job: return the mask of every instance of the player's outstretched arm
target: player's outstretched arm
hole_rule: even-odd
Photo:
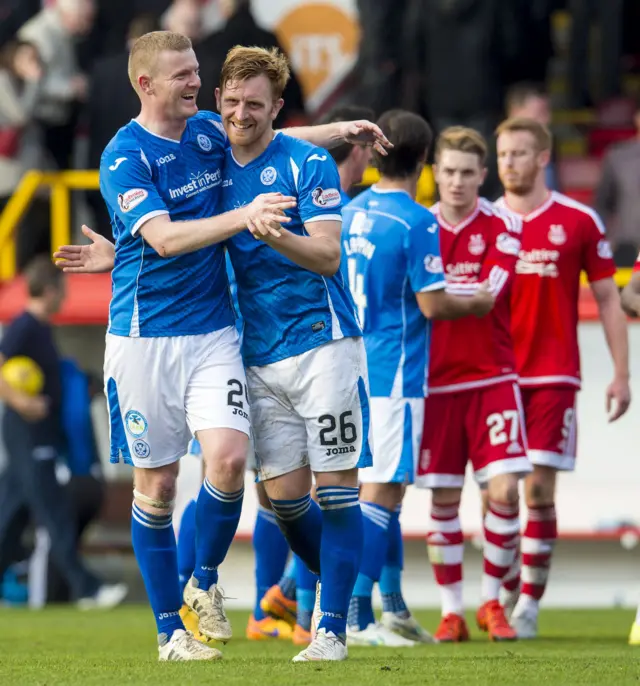
[[[67,245],[59,247],[53,255],[56,265],[67,273],[100,273],[109,272],[113,269],[115,261],[115,246],[107,239],[94,231],[84,224],[82,230],[83,234],[89,238],[91,242],[85,245]]]
[[[267,233],[275,237],[280,235],[278,226],[287,223],[291,220],[283,212],[296,206],[296,199],[279,193],[260,194],[250,203],[242,207],[213,217],[186,221],[172,221],[167,213],[153,217],[140,228],[140,232],[147,243],[151,245],[161,257],[167,258],[186,253],[193,252],[205,247],[224,241],[246,229],[250,225],[259,224],[266,228]]]
[[[628,409],[631,398],[629,383],[628,331],[627,322],[622,309],[618,290],[613,278],[605,278],[591,283],[591,288],[597,303],[608,347],[610,351],[614,366],[614,379],[607,389],[606,396],[606,406],[610,422],[614,421],[623,415]]]
[[[621,302],[624,310],[629,316],[640,317],[640,271],[634,272],[630,281],[624,288],[621,295]]]
[[[472,295],[464,296],[448,293],[443,289],[415,293],[418,305],[423,315],[429,319],[453,320],[472,315],[479,317],[485,316],[493,309],[496,299],[487,283],[480,285]]]
[[[322,221],[308,222],[304,225],[308,236],[298,235],[286,230],[282,230],[280,238],[276,238],[257,229],[253,223],[248,227],[255,237],[264,241],[296,264],[310,271],[329,277],[334,276],[340,267],[341,253],[340,235],[341,231],[341,221],[327,219]]]
[[[387,149],[393,146],[376,124],[366,120],[355,120],[348,122],[340,122],[304,127],[294,127],[283,129],[282,133],[298,139],[305,140],[313,144],[326,149],[332,149],[346,142],[354,144],[360,144],[371,146],[382,155],[387,155]]]

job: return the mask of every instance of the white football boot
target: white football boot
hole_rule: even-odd
[[[509,620],[512,627],[516,632],[519,639],[527,640],[528,639],[535,639],[538,635],[538,623],[539,605],[536,601],[532,601],[526,596],[521,596],[516,604]]]
[[[230,623],[225,612],[223,603],[224,597],[223,592],[216,583],[207,590],[197,588],[197,582],[193,576],[186,585],[183,596],[184,602],[198,616],[198,628],[201,634],[209,639],[225,643],[231,639],[232,631]]]
[[[364,646],[406,647],[412,647],[416,645],[416,642],[405,638],[390,630],[381,623],[371,623],[365,629],[359,630],[352,627],[347,627],[347,641],[349,645]]]
[[[120,604],[125,598],[128,592],[128,586],[122,582],[115,584],[104,584],[99,587],[95,595],[77,599],[76,604],[79,610],[110,609]]]
[[[179,629],[174,631],[170,639],[167,640],[166,634],[162,634],[159,640],[159,661],[204,661],[221,659],[223,656],[219,650],[210,647],[196,640],[192,633],[183,629]]]
[[[346,659],[348,655],[347,647],[345,643],[332,632],[328,632],[323,628],[316,631],[315,636],[310,644],[302,651],[292,659],[292,662],[323,661],[341,661]]]
[[[392,612],[382,612],[381,623],[388,630],[410,641],[427,644],[430,644],[435,642],[431,634],[423,628],[411,614],[407,618],[400,617]]]

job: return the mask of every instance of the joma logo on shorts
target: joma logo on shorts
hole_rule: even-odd
[[[354,446],[345,446],[341,447],[335,448],[330,448],[326,450],[326,456],[338,455],[340,454],[355,453],[356,451]]]
[[[245,419],[249,421],[249,417],[248,413],[238,408],[234,408],[232,415],[239,415]]]

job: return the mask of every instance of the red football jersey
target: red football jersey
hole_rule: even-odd
[[[516,269],[516,276],[512,290],[512,332],[520,381],[523,386],[580,386],[580,359],[577,334],[580,281],[581,271],[585,271],[590,282],[614,276],[616,270],[602,221],[594,210],[559,193],[552,192],[545,203],[531,213],[523,217],[522,245]],[[503,209],[510,209],[502,197],[496,204]]]
[[[636,272],[640,271],[640,255],[639,255],[634,265],[633,270],[635,272]]]
[[[491,313],[482,318],[471,316],[451,321],[439,320],[433,321],[429,369],[429,393],[453,392],[482,387],[517,378],[510,328],[510,290],[520,246],[521,232],[521,221],[514,215],[497,208],[487,200],[480,198],[472,214],[456,226],[450,225],[442,218],[438,203],[431,209],[440,223],[440,245],[448,292],[461,295],[472,295],[481,283],[488,280],[492,291],[498,298]]]

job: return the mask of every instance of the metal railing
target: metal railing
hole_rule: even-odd
[[[99,172],[95,170],[74,170],[58,172],[43,172],[36,169],[26,172],[0,215],[0,282],[13,278],[16,274],[16,238],[17,228],[28,210],[31,203],[38,190],[43,187],[49,187],[51,208],[50,218],[51,244],[54,248],[71,242],[71,225],[70,194],[71,190],[99,190]]]

